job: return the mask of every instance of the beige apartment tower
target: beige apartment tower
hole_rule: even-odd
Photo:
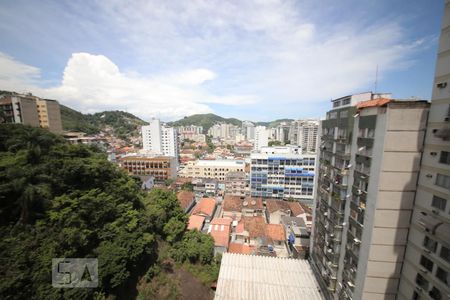
[[[406,251],[399,288],[398,299],[450,299],[450,1],[446,0],[445,5],[445,10],[443,19],[432,94],[432,99],[418,184]]]
[[[313,233],[312,262],[318,273],[327,299],[396,299],[414,200],[429,106],[428,101],[405,101],[389,99],[389,94],[362,93],[333,100],[333,109],[327,113],[327,119],[322,122],[322,139],[320,147],[320,163],[318,181],[318,189],[315,201],[315,217]]]

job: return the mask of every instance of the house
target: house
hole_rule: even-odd
[[[289,252],[287,251],[286,244],[286,234],[284,226],[281,224],[266,224],[265,229],[265,233],[267,238],[268,238],[273,242],[270,244],[272,247],[272,251],[275,252],[276,256],[279,257],[289,257]]]
[[[177,193],[177,199],[181,207],[185,213],[189,212],[194,205],[195,203],[195,195],[193,192],[187,191],[181,191]]]
[[[281,200],[270,199],[266,199],[266,212],[268,223],[273,224],[280,224],[281,222],[281,217],[284,216],[291,216],[291,208],[289,204],[289,202]]]
[[[265,218],[261,216],[252,217],[248,217],[242,216],[235,230],[236,238],[235,242],[240,243],[245,243],[251,245],[256,245],[257,238],[265,236],[265,224],[266,226]]]
[[[305,259],[309,257],[310,243],[310,234],[303,218],[295,217],[282,217],[282,223],[285,228],[286,232],[286,237],[288,241],[288,246],[289,250],[294,258],[301,258]]]
[[[198,215],[203,216],[205,217],[205,221],[208,222],[213,218],[216,206],[216,200],[213,198],[202,198],[195,206],[192,211],[191,215]]]
[[[205,218],[204,216],[196,215],[191,215],[189,218],[188,225],[187,229],[190,230],[197,229],[198,231],[202,231],[203,225],[204,227]]]
[[[214,248],[214,254],[223,253],[227,251],[229,244],[231,229],[231,224],[232,220],[229,218],[216,218],[211,221],[208,232],[213,238],[215,247]]]
[[[229,244],[228,252],[230,253],[243,254],[256,254],[255,251],[255,247],[251,246],[247,244],[235,243],[233,242]]]
[[[261,198],[245,197],[233,196],[229,195],[225,195],[223,203],[223,217],[228,217],[234,220],[240,220],[242,216],[250,217],[253,216],[264,216],[264,208],[263,203]]]

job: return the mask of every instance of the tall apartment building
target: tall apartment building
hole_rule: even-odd
[[[252,122],[248,121],[243,121],[242,124],[242,132],[247,140],[253,140],[255,135],[255,126]]]
[[[389,94],[364,93],[333,100],[333,109],[327,113],[327,119],[322,122],[322,139],[320,153],[319,177],[317,183],[318,191],[315,203],[315,216],[313,234],[312,261],[320,275],[327,299],[396,299],[401,267],[403,263],[412,206],[414,199],[429,105],[426,101],[400,101],[389,99]]]
[[[0,111],[2,111],[2,116],[0,116],[0,123],[15,123],[45,128],[54,133],[62,133],[62,124],[59,104],[57,101],[44,99],[31,95],[25,95],[14,93],[9,93],[0,98]]]
[[[267,147],[268,145],[268,134],[267,130],[265,126],[256,126],[254,132],[254,150],[259,151],[264,147]]]
[[[250,179],[251,196],[256,197],[273,198],[288,199],[290,198],[301,201],[307,204],[312,204],[313,200],[313,190],[314,182],[316,155],[308,154],[302,154],[300,147],[288,146],[282,146],[278,147],[263,147],[259,153],[250,153],[251,162]]]
[[[316,120],[298,120],[292,122],[290,127],[289,134],[289,139],[291,144],[297,145],[301,147],[303,152],[311,153],[315,153],[317,149],[318,135],[320,121]]]
[[[250,192],[249,181],[247,174],[244,172],[230,172],[226,175],[225,184],[225,192],[227,195],[244,197],[245,196],[249,196]]]
[[[167,156],[175,157],[176,161],[178,161],[178,141],[177,130],[174,128],[165,126],[157,119],[152,119],[149,125],[142,126],[143,148],[144,150],[149,151]]]
[[[398,299],[450,299],[450,293],[450,1],[446,0],[445,9],[437,58],[431,105],[418,185],[409,235],[399,288]]]

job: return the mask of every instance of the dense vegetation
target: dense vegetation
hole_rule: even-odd
[[[132,298],[138,279],[147,272],[146,280],[152,280],[152,271],[159,262],[158,248],[161,243],[168,245],[170,258],[177,262],[209,266],[215,264],[210,237],[200,233],[186,233],[186,217],[179,205],[173,192],[155,189],[147,194],[140,191],[138,182],[107,161],[103,153],[83,145],[69,145],[61,138],[41,129],[18,125],[0,125],[0,278],[0,299],[77,299]],[[51,287],[51,259],[60,257],[99,258],[99,287],[95,289],[59,289]]]
[[[283,122],[291,122],[295,120],[293,119],[288,119],[284,118],[286,119],[278,119],[273,121],[265,122],[258,122],[254,125],[258,126],[275,127],[279,125]]]
[[[63,105],[61,105],[61,116],[64,130],[86,132],[84,133],[92,134],[107,130],[108,127],[110,127],[114,135],[125,140],[129,135],[138,136],[138,130],[140,126],[148,124],[148,123],[129,113],[121,111],[108,111],[92,114],[83,114],[77,111]]]

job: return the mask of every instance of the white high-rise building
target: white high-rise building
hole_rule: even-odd
[[[317,149],[317,141],[319,126],[319,120],[298,120],[292,122],[289,132],[289,137],[290,143],[300,146],[304,152],[315,153]]]
[[[256,128],[255,126],[255,131],[254,150],[260,151],[262,147],[267,147],[268,145],[268,134],[267,130],[265,126],[257,126]]]
[[[149,125],[145,126],[142,126],[143,148],[144,150],[153,152],[167,156],[171,156],[176,158],[176,161],[178,161],[178,147],[177,130],[171,127],[167,127],[163,124],[157,119],[152,119]]]

